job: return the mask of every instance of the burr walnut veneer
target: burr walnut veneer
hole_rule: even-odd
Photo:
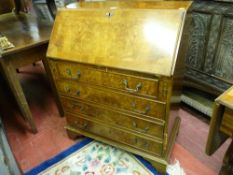
[[[181,84],[183,68],[183,61],[182,60],[184,52],[178,52],[179,48],[184,49],[185,44],[180,44],[185,17],[185,9],[162,10],[153,9],[117,9],[113,10],[103,9],[77,9],[75,10],[61,10],[57,14],[47,54],[47,67],[50,72],[53,84],[57,90],[59,98],[67,120],[67,124],[66,128],[70,137],[74,138],[79,134],[96,139],[142,156],[149,161],[161,172],[165,172],[172,146],[179,127],[180,119],[176,118],[175,122],[171,123],[171,133],[168,132],[170,108],[179,102],[179,95]]]

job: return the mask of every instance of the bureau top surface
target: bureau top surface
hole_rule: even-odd
[[[221,104],[233,110],[233,86],[230,88],[217,98],[216,101]]]
[[[57,13],[49,45],[47,56],[55,59],[59,59],[110,67],[148,73],[169,76],[173,74],[175,65],[177,60],[177,56],[185,15],[185,10],[180,9],[175,10],[155,9],[157,10],[147,9],[114,9],[110,10],[104,9],[63,9]]]
[[[153,1],[155,0],[148,1],[150,0],[144,1],[130,1],[120,0],[114,1],[107,0],[109,1],[82,1],[71,3],[65,7],[70,8],[110,8],[114,7],[119,8],[132,8],[155,9],[176,9],[183,8],[187,9],[191,6],[192,2],[193,1]]]

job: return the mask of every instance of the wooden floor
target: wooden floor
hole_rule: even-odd
[[[38,63],[35,67],[31,66],[21,68],[19,76],[28,101],[33,116],[39,131],[36,135],[32,134],[23,120],[13,99],[13,98],[3,80],[0,83],[0,112],[7,130],[7,133],[12,150],[21,168],[24,172],[30,169],[74,144],[75,142],[67,137],[64,127],[65,123],[65,118],[60,117],[53,98],[47,78],[41,63]],[[206,141],[207,141],[208,127],[209,120],[196,111],[183,104],[182,103],[179,113],[182,120],[179,135],[172,154],[171,162],[179,161],[184,169],[187,175],[215,175],[219,172],[224,154],[229,142],[225,143],[213,156],[209,157],[204,152]]]

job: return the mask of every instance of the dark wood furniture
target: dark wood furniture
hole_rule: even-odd
[[[53,18],[55,18],[57,10],[57,9],[56,5],[55,0],[46,0],[46,3],[48,7],[50,13]]]
[[[216,99],[214,105],[213,111],[213,115],[211,119],[210,127],[209,131],[208,140],[206,148],[206,153],[209,155],[213,154],[225,141],[228,137],[233,138],[233,86],[225,92]],[[222,175],[228,175],[233,174],[233,143],[232,141],[225,155],[222,168],[219,174]]]
[[[233,56],[232,52],[233,46],[232,30],[233,24],[233,3],[226,2],[206,1],[194,1],[188,12],[191,19],[190,31],[186,33],[189,35],[188,52],[185,60],[186,66],[184,88],[181,99],[185,103],[206,115],[210,117],[212,116],[212,107],[215,98],[229,88],[233,83]]]
[[[2,51],[0,54],[0,67],[3,75],[8,83],[11,90],[16,100],[22,114],[25,119],[30,125],[33,132],[36,134],[37,130],[34,122],[20,83],[16,73],[16,69],[26,65],[31,64],[44,58],[46,53],[48,41],[50,36],[51,29],[52,23],[45,21],[40,21],[34,17],[28,14],[21,13],[17,15],[13,13],[8,13],[0,16],[0,27],[1,35],[6,36],[9,41],[13,43],[15,47],[11,49]]]
[[[13,0],[3,0],[1,1],[0,10],[0,14],[8,13],[13,11],[14,7],[14,3]]]
[[[182,31],[185,19],[185,9],[170,10],[140,9],[126,9],[108,10],[108,8],[99,9],[91,8],[84,10],[61,10],[57,14],[47,53],[47,63],[53,84],[57,89],[67,121],[66,127],[68,134],[71,138],[75,138],[80,135],[90,137],[139,155],[150,161],[159,171],[165,172],[178,130],[180,122],[180,118],[178,117],[172,121],[170,117],[170,108],[176,109],[179,99],[181,90],[183,69],[184,67],[183,61],[186,43],[180,44]],[[190,4],[186,2],[186,7]]]
[[[27,0],[1,0],[0,10],[0,14],[8,13],[12,12],[19,13],[20,11],[23,12],[28,12],[28,5],[29,7],[31,2]],[[26,3],[27,2],[29,3]]]
[[[188,12],[192,19],[189,35],[190,35],[188,54],[187,53],[186,60],[185,85],[189,87],[193,87],[202,91],[218,96],[232,85],[233,85],[233,29],[232,31],[233,25],[233,3],[220,2],[208,1],[194,1]]]

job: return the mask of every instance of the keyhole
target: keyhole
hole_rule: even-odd
[[[112,14],[114,13],[108,12],[107,11],[106,16],[110,17],[114,15]]]

